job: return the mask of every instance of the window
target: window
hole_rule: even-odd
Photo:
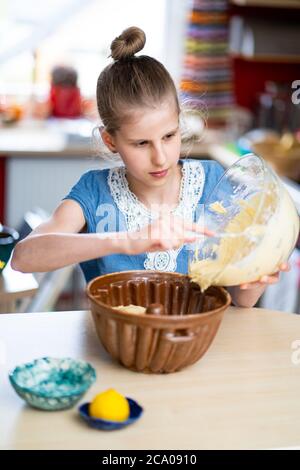
[[[153,56],[164,63],[174,75],[178,74],[178,53],[180,33],[178,26],[182,21],[183,4],[189,3],[182,0],[42,0],[0,0],[0,7],[2,11],[0,22],[0,50],[1,86],[0,93],[20,90],[27,94],[31,92],[33,83],[36,91],[48,89],[49,73],[53,65],[63,62],[75,66],[79,75],[79,84],[84,95],[94,95],[96,81],[100,71],[110,62],[108,58],[110,42],[125,28],[132,25],[140,26],[146,32],[147,42],[143,52]],[[174,26],[172,33],[172,22]]]

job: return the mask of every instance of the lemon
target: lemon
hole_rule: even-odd
[[[105,391],[96,395],[92,401],[89,406],[89,413],[91,417],[113,421],[124,421],[128,419],[130,412],[129,405],[127,399],[123,395],[119,394],[115,389],[109,389]]]

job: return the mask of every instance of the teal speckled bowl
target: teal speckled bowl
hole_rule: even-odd
[[[9,373],[9,378],[11,383],[17,394],[33,407],[50,411],[66,409],[71,407],[77,403],[95,380],[96,378],[96,373],[93,367],[88,363],[83,361],[70,358],[60,358],[44,357],[25,364],[19,365]]]

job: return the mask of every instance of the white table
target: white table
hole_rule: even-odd
[[[292,346],[293,342],[300,341],[300,316],[259,309],[239,309],[232,307],[227,311],[213,344],[203,358],[196,364],[179,372],[167,375],[155,375],[132,372],[112,360],[98,342],[89,311],[0,315],[0,447],[7,449],[209,449],[300,447],[300,356]],[[144,414],[139,421],[125,429],[113,432],[99,431],[88,427],[79,417],[76,407],[70,410],[55,412],[45,412],[29,408],[15,393],[8,382],[7,372],[16,365],[45,355],[56,356],[70,356],[89,360],[97,370],[97,381],[87,393],[81,402],[88,401],[97,393],[111,387],[123,394],[137,400],[145,409]]]

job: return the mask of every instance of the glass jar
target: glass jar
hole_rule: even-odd
[[[214,232],[215,236],[211,237],[203,236],[195,243],[189,246],[189,276],[204,290],[211,285],[224,286],[238,285],[255,281],[263,276],[276,272],[280,264],[287,261],[297,242],[299,231],[299,218],[295,205],[278,177],[266,163],[263,159],[253,154],[249,154],[242,157],[226,171],[212,191],[205,203],[200,222],[207,228]]]

